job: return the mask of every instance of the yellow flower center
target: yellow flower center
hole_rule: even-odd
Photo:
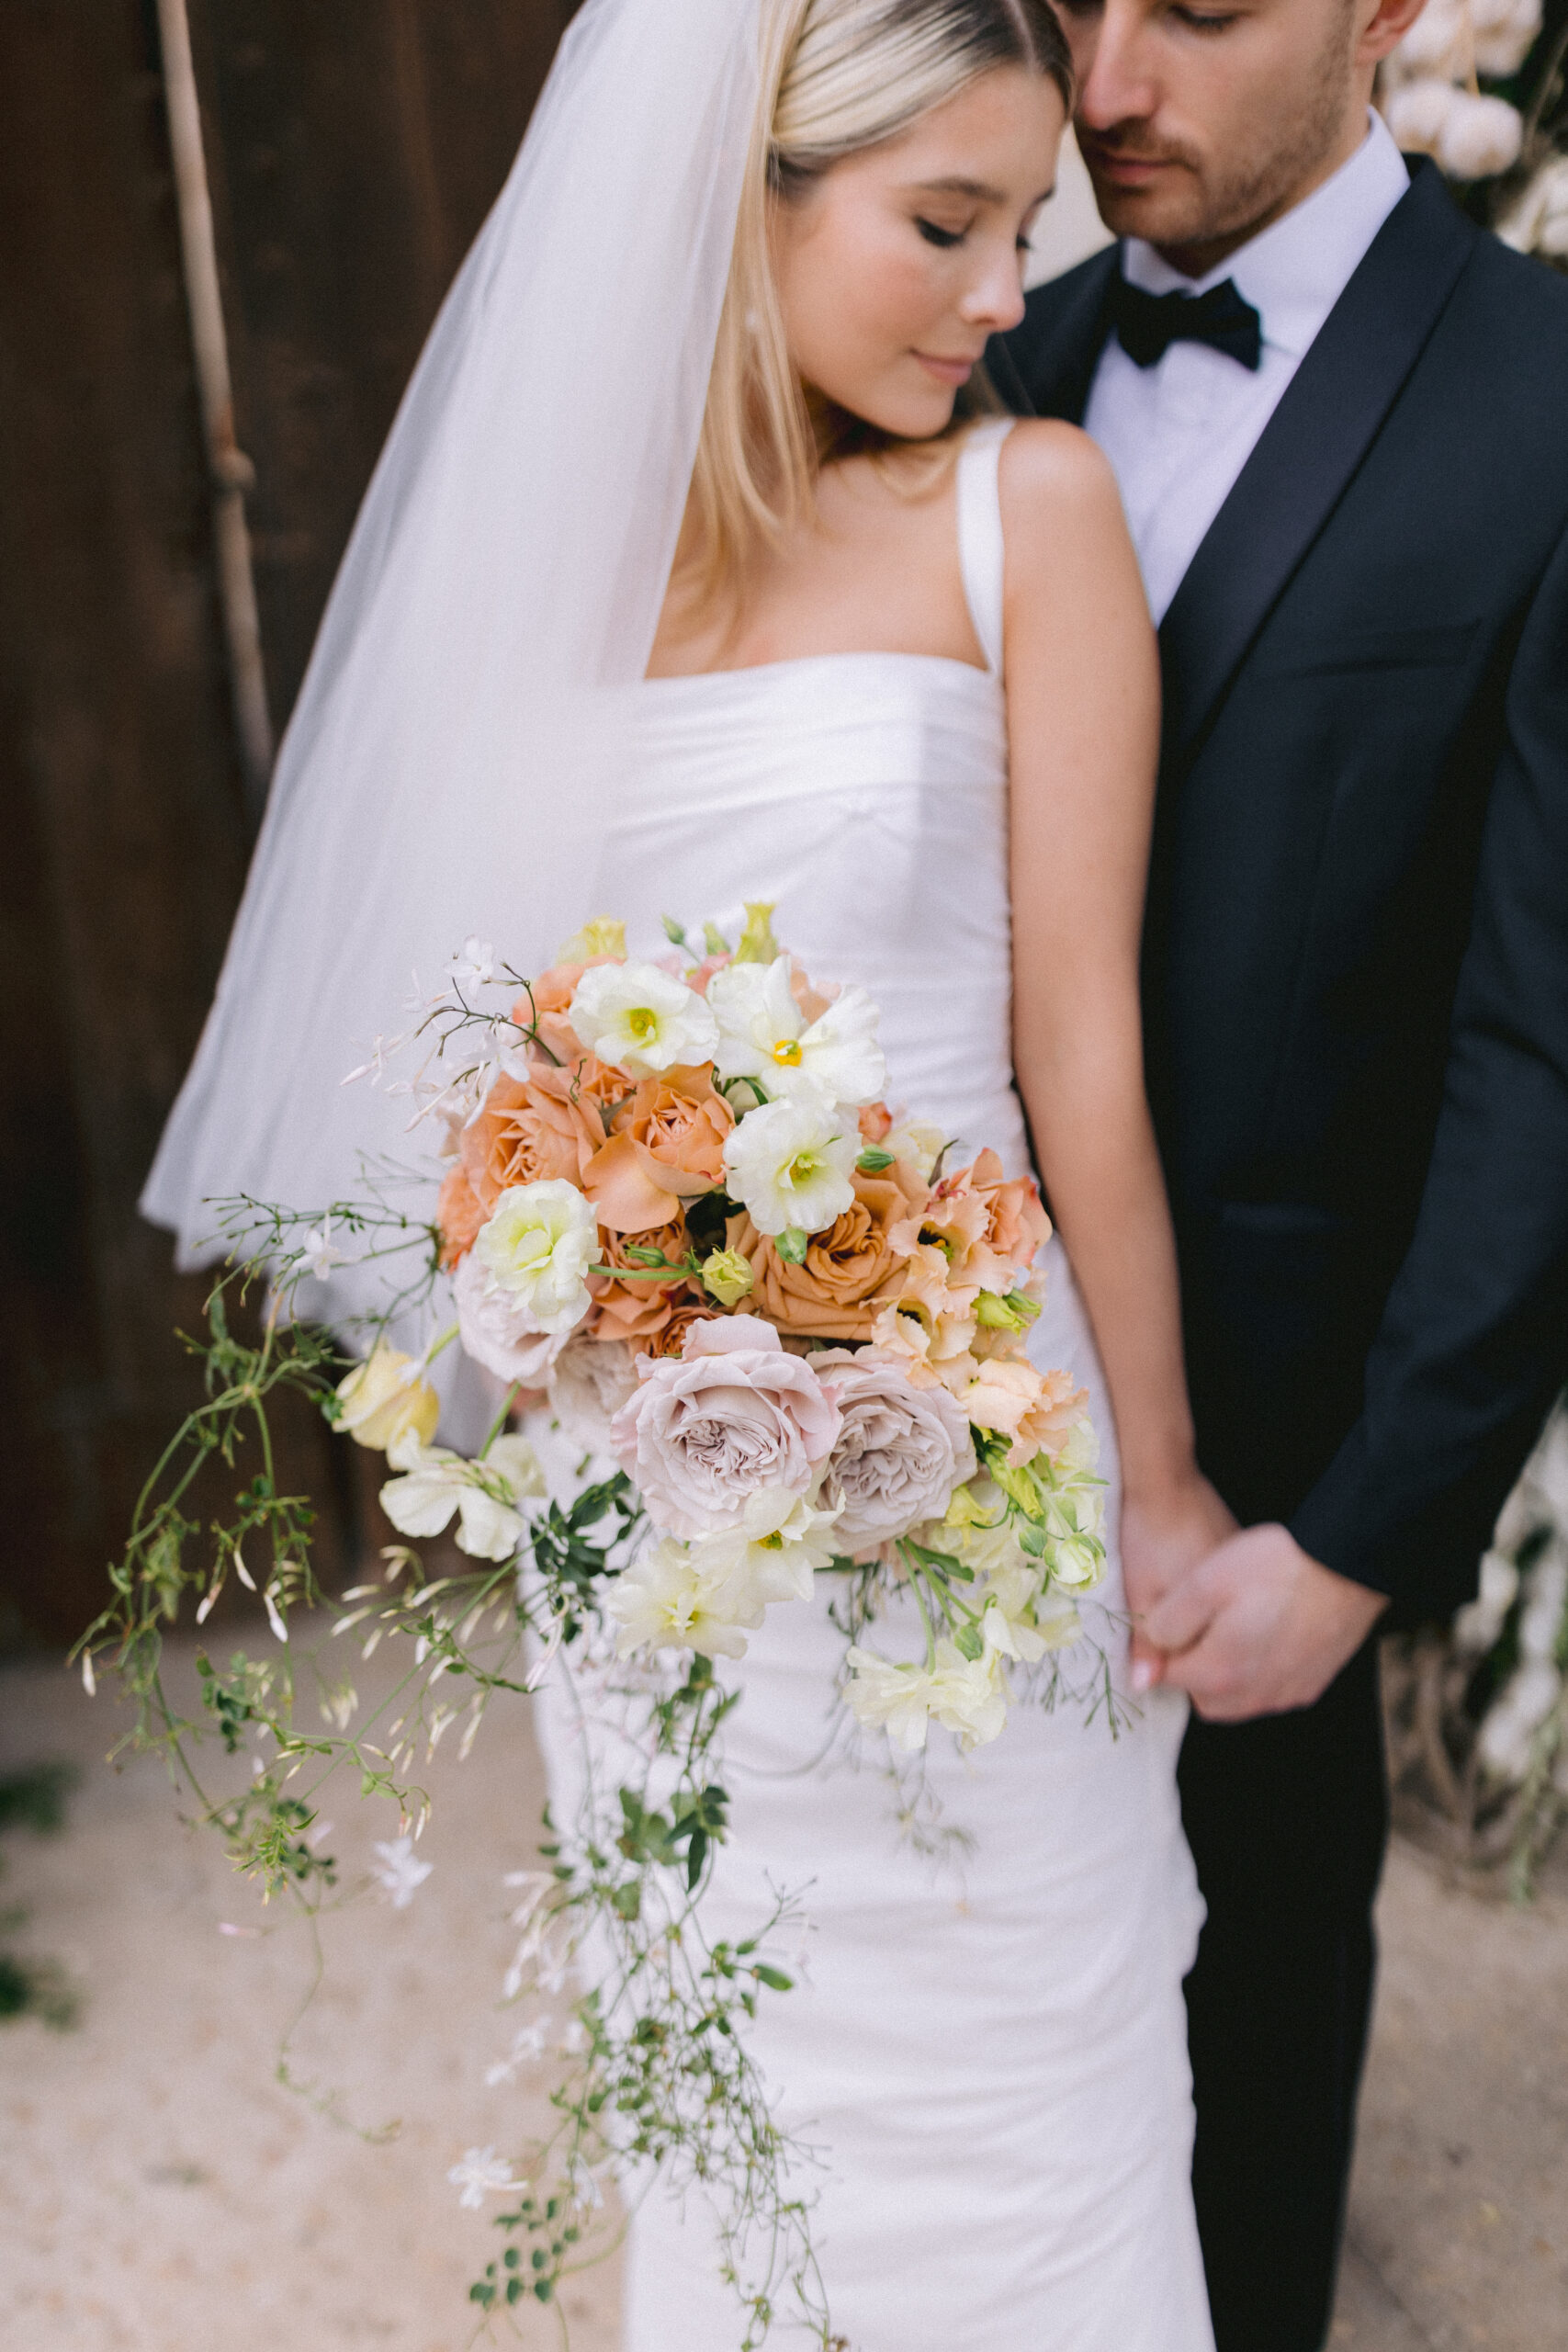
[[[758,1540],[760,1547],[776,1551],[782,1551],[784,1540],[781,1532],[776,1532]]]
[[[657,1013],[648,1008],[637,1008],[627,1015],[627,1027],[635,1043],[641,1046],[657,1035],[659,1024]]]
[[[798,1067],[803,1059],[803,1050],[798,1039],[782,1039],[777,1041],[772,1050],[774,1062],[783,1066]]]
[[[821,1164],[818,1153],[807,1148],[795,1156],[784,1172],[785,1181],[795,1186],[803,1186],[812,1182],[820,1172]]]

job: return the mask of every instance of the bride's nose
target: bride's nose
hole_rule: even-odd
[[[967,288],[959,303],[960,313],[967,326],[983,327],[987,334],[1005,333],[1019,323],[1024,315],[1021,259],[1016,247],[1010,242],[987,258],[984,269]]]

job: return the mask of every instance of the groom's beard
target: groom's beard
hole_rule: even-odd
[[[1233,250],[1291,208],[1314,181],[1343,133],[1353,98],[1354,76],[1344,32],[1337,27],[1307,79],[1269,93],[1268,102],[1238,120],[1230,137],[1218,128],[1209,141],[1156,135],[1148,120],[1131,119],[1100,130],[1079,121],[1077,139],[1092,178],[1100,212],[1113,233],[1145,238],[1191,276],[1202,275],[1224,251]],[[1145,185],[1122,186],[1113,175],[1121,160],[1165,166]]]

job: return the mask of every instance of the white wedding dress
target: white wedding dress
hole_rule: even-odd
[[[733,1824],[706,1905],[710,1932],[747,1933],[771,1908],[770,1886],[798,1890],[808,1922],[804,1982],[762,2000],[752,2043],[783,2120],[822,2155],[813,2230],[834,2327],[854,2352],[1213,2352],[1189,2184],[1191,2114],[1181,1985],[1201,1915],[1173,1784],[1185,1704],[1158,1691],[1118,1739],[1080,1708],[1016,1704],[1001,1738],[964,1760],[947,1733],[932,1730],[929,1784],[968,1849],[935,1860],[901,1839],[874,1743],[828,1757],[840,1638],[826,1620],[830,1576],[814,1605],[775,1607],[751,1642],[724,1757]],[[624,800],[604,836],[592,904],[626,915],[633,941],[657,937],[661,912],[739,925],[744,899],[775,900],[775,929],[817,981],[862,981],[881,1003],[891,1101],[1023,1171],[1028,1150],[1010,1070],[1007,745],[1000,675],[1002,544],[997,482],[1003,423],[974,431],[956,469],[963,577],[987,669],[930,656],[850,652],[643,684]],[[744,2326],[699,2197],[681,2211],[654,2186],[630,2224],[625,2294],[626,2352],[735,2352]],[[1052,1245],[1047,1301],[1031,1351],[1089,1385],[1116,1524],[1115,1435],[1090,1336],[1062,1252]],[[578,1715],[560,1680],[544,1691],[538,1720],[560,1805],[570,1806]],[[885,1653],[917,1654],[909,1627],[884,1619],[870,1638]],[[1124,1687],[1124,1632],[1087,1610]],[[1114,1549],[1104,1609],[1121,1601]]]

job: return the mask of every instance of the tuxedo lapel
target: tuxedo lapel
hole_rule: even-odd
[[[1187,571],[1160,630],[1165,692],[1165,763],[1168,775],[1190,759],[1267,616],[1341,498],[1413,368],[1475,246],[1479,232],[1457,211],[1434,166],[1423,162],[1306,355]]]
[[[1108,332],[1111,291],[1119,269],[1119,248],[1112,246],[1028,296],[1025,321],[1008,336],[994,338],[987,352],[987,368],[999,394],[1017,413],[1081,422],[1098,361]]]

